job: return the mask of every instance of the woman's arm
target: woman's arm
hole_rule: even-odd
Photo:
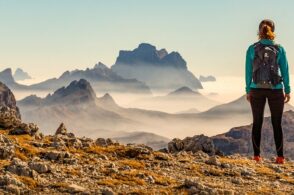
[[[245,90],[247,94],[250,92],[250,86],[252,79],[252,62],[254,53],[253,46],[249,46],[249,48],[247,50],[246,55],[245,72],[245,78],[246,86]]]
[[[288,63],[286,55],[286,52],[284,48],[280,46],[280,53],[279,57],[280,57],[278,60],[279,66],[280,64],[281,76],[283,77],[284,89],[285,93],[288,94],[291,92],[290,84],[289,71]]]

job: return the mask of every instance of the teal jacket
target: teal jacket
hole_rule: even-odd
[[[291,92],[290,86],[290,82],[289,73],[288,63],[285,50],[281,45],[277,45],[279,46],[279,53],[277,57],[278,63],[280,66],[280,76],[282,76],[284,81],[272,87],[274,89],[284,89],[285,93],[288,94]],[[252,64],[254,57],[254,48],[252,43],[247,50],[246,55],[246,59],[245,70],[246,76],[245,74],[246,82],[246,90],[245,88],[247,95],[250,91],[250,88],[257,88],[256,84],[252,80]],[[270,45],[275,44],[274,41],[267,39],[262,39],[259,41],[263,44],[267,44]]]

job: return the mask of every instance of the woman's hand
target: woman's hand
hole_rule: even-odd
[[[247,101],[250,102],[250,97],[251,99],[250,93],[247,93],[246,96]]]
[[[286,103],[290,101],[290,94],[285,94],[284,97],[285,101],[283,102]]]

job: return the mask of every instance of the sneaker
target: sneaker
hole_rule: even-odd
[[[276,163],[279,164],[284,164],[285,160],[286,159],[282,156],[278,156],[276,159]]]
[[[254,156],[253,159],[254,160],[257,162],[260,162],[261,161],[261,157],[258,155],[259,156]]]

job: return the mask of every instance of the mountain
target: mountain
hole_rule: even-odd
[[[32,121],[38,124],[43,129],[45,133],[50,133],[58,125],[63,122],[73,129],[79,129],[79,132],[74,132],[81,135],[85,134],[86,135],[96,132],[91,136],[104,135],[110,135],[111,131],[115,130],[119,133],[126,129],[122,128],[118,129],[116,126],[122,127],[124,126],[133,127],[139,125],[138,123],[130,119],[125,118],[116,113],[104,109],[99,106],[99,99],[97,99],[94,91],[89,82],[84,79],[80,79],[79,81],[72,81],[67,87],[63,87],[57,90],[52,94],[47,95],[45,98],[40,98],[33,96],[31,96],[19,101],[18,104],[21,109],[24,121]]]
[[[115,72],[120,75],[126,78],[134,78],[144,82],[152,89],[165,89],[169,90],[185,86],[195,89],[201,89],[203,88],[200,82],[187,68],[186,62],[178,52],[174,52],[168,53],[165,49],[157,50],[155,46],[147,43],[141,43],[138,47],[131,51],[127,51],[123,50],[120,51],[115,63],[111,68]]]
[[[194,91],[188,87],[182,87],[178,89],[177,89],[174,91],[169,93],[168,96],[194,96],[196,97],[198,95],[202,95],[199,92],[195,91]]]
[[[200,75],[199,79],[201,82],[205,82],[216,81],[216,78],[215,77],[210,75],[205,77],[205,76]]]
[[[113,71],[105,65],[100,62],[91,69],[87,68],[86,70],[81,70],[67,71],[62,74],[59,78],[53,78],[30,86],[31,89],[38,90],[44,90],[53,89],[55,90],[63,86],[67,85],[74,80],[85,79],[89,81],[93,87],[93,89],[96,91],[108,93],[106,92],[114,92],[133,93],[152,94],[149,88],[146,84],[135,79],[126,79],[118,75]]]
[[[23,71],[22,69],[18,68],[17,68],[13,76],[16,81],[20,81],[29,79],[33,79],[32,78],[28,73]]]
[[[192,89],[186,86],[184,86],[172,91],[166,95],[160,96],[141,98],[136,100],[129,105],[135,106],[141,108],[148,109],[157,110],[165,112],[174,113],[180,112],[184,110],[188,110],[192,108],[195,108],[201,111],[219,104],[220,103],[208,98],[200,93],[200,92],[192,90]]]

